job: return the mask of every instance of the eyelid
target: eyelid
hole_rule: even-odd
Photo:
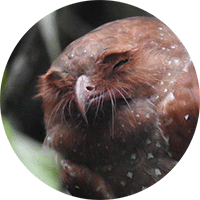
[[[50,75],[49,73],[49,78],[52,80],[58,80],[62,78],[62,76],[60,72],[59,71],[56,71],[52,72]]]
[[[112,63],[113,61],[113,63],[117,61],[115,60],[123,60],[127,58],[128,57],[127,53],[128,54],[127,52],[122,52],[124,53],[115,53],[105,56],[102,62],[104,64],[108,63]],[[120,58],[122,59],[119,59]]]
[[[113,69],[115,69],[129,62],[130,59],[128,58],[121,60],[114,65]]]

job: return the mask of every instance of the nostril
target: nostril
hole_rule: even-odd
[[[94,88],[94,86],[88,86],[85,88],[89,91],[92,91]]]

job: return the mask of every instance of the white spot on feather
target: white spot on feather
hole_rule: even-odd
[[[173,61],[177,64],[179,64],[180,61],[177,59],[176,59]]]
[[[135,160],[136,158],[136,154],[134,152],[131,156],[131,159]]]
[[[74,58],[76,56],[73,54],[74,53],[70,54],[70,58]]]
[[[168,89],[166,87],[164,90],[164,93],[168,92]]]
[[[172,62],[170,59],[168,62],[169,66]]]
[[[145,117],[148,118],[150,118],[150,116],[148,112]]]
[[[122,180],[120,183],[123,187],[124,186],[126,185],[126,182]]]
[[[171,48],[171,49],[175,49],[176,47],[176,45],[172,45]]]
[[[147,158],[149,159],[154,158],[153,154],[152,153],[148,153]]]
[[[148,138],[146,141],[147,146],[149,144],[151,144],[151,142]]]
[[[182,70],[182,71],[187,72],[188,72],[188,65],[184,66],[184,68]]]
[[[164,33],[160,33],[159,36],[162,37],[164,36]]]
[[[167,97],[167,101],[173,101],[175,98],[172,92],[171,91]]]
[[[160,170],[161,169],[156,168],[155,171],[155,175],[157,176],[162,175],[162,174]]]
[[[156,146],[156,147],[160,148],[161,146],[160,142],[157,141]]]
[[[189,115],[187,115],[189,114],[185,115],[185,117],[184,117],[186,121],[189,119]]]
[[[74,186],[76,189],[80,189],[80,187],[76,185]]]
[[[48,136],[47,139],[47,141],[50,141],[51,140],[51,136]]]
[[[142,186],[142,190],[144,190],[148,187]]]
[[[133,175],[133,173],[132,172],[128,172],[127,175],[128,178],[132,179]]]

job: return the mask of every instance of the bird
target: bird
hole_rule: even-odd
[[[69,44],[52,64],[46,73],[40,76],[38,83],[38,92],[37,97],[42,99],[42,104],[44,111],[44,120],[46,132],[44,143],[45,148],[54,149],[57,153],[57,157],[62,186],[62,190],[74,196],[89,199],[113,199],[134,194],[147,188],[161,179],[174,168],[185,152],[189,145],[195,131],[199,112],[199,89],[197,77],[194,66],[188,53],[183,45],[174,33],[163,23],[155,17],[131,17],[107,23],[93,30]]]

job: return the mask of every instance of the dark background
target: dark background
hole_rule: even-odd
[[[45,73],[53,61],[69,43],[92,30],[93,29],[107,22],[128,17],[137,16],[150,16],[150,14],[138,8],[122,3],[111,1],[87,1],[85,2],[77,3],[62,8],[48,15],[37,23],[24,35],[15,48],[9,59],[4,75],[4,83],[2,87],[1,100],[1,109],[3,117],[10,121],[14,128],[40,142],[42,142],[45,136],[45,133],[43,121],[43,113],[40,100],[32,99],[37,92],[36,86],[37,84],[38,76]]]

